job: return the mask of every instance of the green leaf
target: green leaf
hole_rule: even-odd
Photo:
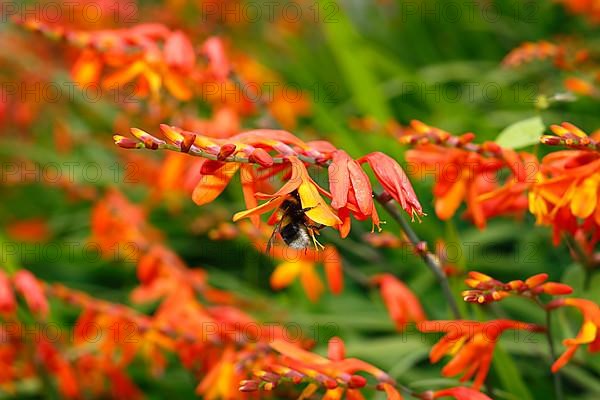
[[[594,393],[600,393],[600,384],[596,378],[585,369],[579,367],[572,364],[569,364],[561,370],[561,373],[569,379],[575,382],[584,387],[590,391]]]
[[[379,88],[377,77],[372,73],[371,58],[373,52],[369,50],[369,45],[365,38],[361,36],[351,23],[340,5],[336,5],[337,10],[335,23],[322,22],[322,27],[333,55],[336,60],[341,73],[353,96],[354,102],[362,113],[372,116],[381,122],[387,122],[392,116],[391,110]],[[328,0],[324,4],[334,4]]]
[[[545,127],[540,116],[536,116],[514,123],[503,130],[496,139],[496,143],[502,147],[514,149],[525,147],[538,143],[540,137],[544,131]]]
[[[561,282],[570,286],[573,288],[575,296],[582,296],[584,292],[585,280],[585,268],[578,264],[571,264],[565,271],[561,279]]]
[[[515,399],[528,400],[533,400],[533,398],[514,363],[511,356],[498,344],[497,344],[494,351],[494,358],[493,360],[494,370],[498,376],[503,386],[504,390],[515,395]]]

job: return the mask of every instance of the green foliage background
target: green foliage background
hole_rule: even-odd
[[[587,131],[600,127],[597,101],[582,99],[540,111],[536,108],[536,98],[555,94],[563,76],[544,62],[513,70],[502,69],[501,59],[521,42],[549,39],[562,35],[577,35],[595,43],[598,30],[551,1],[494,1],[496,13],[467,15],[474,7],[470,1],[322,1],[314,4],[322,13],[316,22],[309,20],[298,35],[277,35],[268,20],[244,26],[222,26],[222,32],[238,47],[280,73],[290,85],[298,85],[312,94],[314,114],[293,132],[304,139],[324,138],[356,157],[371,151],[384,151],[402,162],[405,148],[381,132],[364,132],[353,129],[348,121],[356,116],[372,117],[381,122],[393,119],[405,125],[414,118],[455,133],[476,132],[478,141],[492,140],[508,125],[540,114],[546,126],[568,120]],[[329,337],[339,335],[347,341],[349,353],[389,371],[400,382],[416,390],[454,385],[456,380],[440,378],[440,364],[431,366],[427,356],[435,337],[422,335],[411,329],[404,333],[396,332],[377,293],[367,291],[347,279],[345,292],[339,296],[325,295],[318,304],[309,303],[299,285],[274,293],[267,282],[274,264],[256,253],[245,239],[218,243],[190,231],[188,221],[219,213],[226,216],[244,208],[238,184],[233,184],[217,202],[201,208],[186,200],[181,213],[172,213],[164,206],[151,213],[151,222],[164,231],[167,243],[192,266],[207,267],[213,284],[257,300],[265,306],[255,311],[259,319],[290,321],[300,324],[304,333],[315,338],[321,350]],[[573,264],[566,245],[552,246],[549,229],[535,226],[531,215],[519,220],[495,218],[483,232],[457,216],[447,224],[437,220],[432,208],[431,182],[412,181],[428,216],[414,228],[431,246],[442,237],[455,252],[452,261],[467,270],[478,270],[502,280],[523,279],[541,271],[576,288],[575,295],[600,301],[600,274],[596,273],[586,289],[581,266]],[[111,146],[112,122],[118,110],[110,103],[91,104],[75,99],[64,114],[55,117],[50,106],[31,132],[35,140],[24,141],[7,127],[0,140],[0,156],[7,160],[16,154],[41,162],[98,162],[106,173],[117,161]],[[340,245],[345,264],[368,275],[386,270],[399,276],[417,293],[431,319],[446,319],[450,313],[435,280],[419,259],[406,250],[371,250],[362,238],[371,229],[368,223],[354,223],[350,238],[343,242],[330,232],[324,234],[323,241]],[[61,189],[35,184],[1,187],[0,226],[16,220],[38,216],[48,218],[52,231],[51,243],[85,242],[90,234],[90,202],[71,203]],[[87,260],[78,251],[75,258],[62,257],[53,263],[42,257],[4,254],[3,264],[27,267],[43,280],[58,281],[106,299],[128,303],[128,292],[136,283],[134,263],[121,260]],[[497,352],[488,382],[497,399],[553,399],[547,345],[542,336],[514,338],[507,334]],[[567,399],[593,400],[600,397],[600,359],[580,350],[572,363],[563,369]],[[141,364],[131,371],[151,398],[192,396],[196,381],[173,362],[162,379],[148,379]],[[472,319],[511,318],[542,323],[544,316],[535,306],[519,299],[509,299],[498,305],[479,307],[462,304],[464,313]],[[63,118],[80,140],[75,152],[66,156],[51,153],[51,119]],[[144,199],[145,189],[127,184],[107,173],[96,185],[102,188],[116,185],[136,201]],[[559,337],[571,336],[578,327],[577,314],[561,311],[555,327]],[[53,305],[53,317],[71,324],[76,314],[57,303]],[[202,16],[192,12],[183,16],[184,23],[192,27]],[[450,14],[449,3],[464,11],[457,20]],[[409,13],[408,7],[438,11],[422,15]],[[384,229],[398,235],[399,229],[390,218]],[[457,297],[464,286],[461,279],[451,281]],[[30,397],[56,397],[50,393],[42,394],[33,387]],[[66,72],[55,77],[57,82],[68,79]],[[490,88],[487,99],[478,88]],[[17,28],[2,24],[0,32]],[[154,133],[156,126],[139,127]],[[544,151],[531,145],[528,149],[538,153]],[[334,10],[326,22],[324,12]]]

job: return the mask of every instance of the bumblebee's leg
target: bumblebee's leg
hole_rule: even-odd
[[[314,247],[316,251],[318,251],[320,246],[321,249],[325,249],[325,248],[317,239],[315,235],[315,229],[310,225],[305,224],[306,228],[307,228],[313,242]],[[318,229],[317,232],[318,234]]]
[[[306,226],[308,227],[306,228],[313,229],[318,234],[321,232],[319,231],[326,227],[326,225],[320,224],[310,224]]]

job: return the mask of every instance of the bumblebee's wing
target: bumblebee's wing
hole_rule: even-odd
[[[274,229],[267,243],[266,250],[266,254],[270,256],[270,251],[272,247],[273,242],[274,242],[276,235],[280,231],[282,223],[285,218],[283,215],[275,225]]]

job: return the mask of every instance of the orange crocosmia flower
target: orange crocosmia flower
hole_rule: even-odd
[[[598,94],[598,89],[594,85],[587,81],[579,78],[574,77],[570,77],[564,80],[564,84],[565,88],[570,91],[580,95],[587,96],[593,96]]]
[[[270,282],[273,289],[281,289],[290,285],[296,278],[300,278],[300,281],[308,297],[312,302],[316,302],[321,295],[324,289],[323,284],[316,270],[316,264],[320,263],[324,265],[327,280],[330,291],[335,294],[339,294],[343,289],[343,276],[341,258],[335,247],[329,246],[325,246],[322,251],[317,251],[313,249],[295,249],[287,247],[275,246],[273,249],[273,257],[284,261],[277,265],[270,278]]]
[[[49,308],[48,302],[42,285],[31,272],[23,269],[17,271],[13,277],[14,286],[17,292],[24,298],[27,305],[32,312],[41,316],[44,317],[48,314]]]
[[[400,165],[395,160],[381,152],[374,152],[363,157],[358,161],[361,163],[368,162],[376,177],[386,191],[411,217],[424,215],[422,208],[420,204],[408,177]]]
[[[515,67],[525,63],[531,62],[535,60],[540,60],[552,58],[552,59],[560,55],[564,51],[561,46],[545,41],[538,42],[526,42],[515,48],[507,54],[502,62],[503,65],[507,67]]]
[[[435,399],[447,397],[452,397],[458,400],[493,400],[485,394],[470,388],[464,387],[454,387],[450,388],[439,390],[433,393],[433,398]]]
[[[69,363],[64,355],[56,349],[48,339],[42,336],[41,340],[36,341],[36,353],[41,363],[50,373],[56,377],[60,393],[66,398],[80,398],[80,389],[73,366]]]
[[[268,211],[278,208],[288,197],[292,192],[297,191],[301,202],[302,208],[308,209],[305,214],[313,221],[318,224],[334,227],[338,226],[341,222],[339,218],[325,202],[319,193],[319,188],[309,175],[303,163],[296,157],[288,155],[287,160],[290,162],[292,170],[290,179],[275,193],[271,195],[262,194],[261,197],[269,199],[268,201],[252,209],[236,213],[233,218],[233,222],[241,219],[255,215],[260,215]]]
[[[174,68],[183,73],[190,73],[194,67],[196,61],[194,48],[188,37],[180,31],[174,31],[167,38],[163,49],[165,61],[170,67]]]
[[[226,54],[224,43],[220,37],[210,37],[202,44],[202,52],[209,59],[210,72],[217,81],[223,82],[228,78],[231,72],[231,64]]]
[[[172,153],[168,153],[160,166],[160,172],[158,175],[158,180],[155,195],[158,196],[164,196],[169,203],[175,193],[179,191],[184,191],[185,187],[185,183],[182,183],[182,177],[186,176],[186,173],[190,165],[195,165],[194,160],[182,153]],[[194,173],[197,174],[197,169]]]
[[[489,218],[501,215],[512,215],[519,216],[526,212],[528,208],[527,190],[531,186],[532,182],[531,176],[533,171],[535,171],[539,168],[537,158],[533,155],[523,152],[519,153],[506,149],[502,149],[502,155],[507,167],[511,169],[512,174],[504,182],[484,176],[479,176],[477,182],[477,193],[475,201],[481,204],[481,209],[475,209],[481,213],[480,215],[474,214],[468,210],[466,215],[476,222],[483,223]]]
[[[132,63],[128,63],[122,68],[114,72],[102,80],[102,87],[109,90],[122,87],[138,78],[137,94],[141,96],[145,95],[144,90],[146,86],[149,90],[154,100],[160,97],[160,90],[164,85],[175,98],[183,101],[188,100],[192,97],[192,93],[184,81],[183,77],[171,71],[168,66],[160,63],[151,63],[145,60],[137,60]]]
[[[501,215],[510,215],[521,216],[528,208],[528,200],[526,192],[531,183],[519,181],[515,176],[502,184],[498,182],[490,183],[487,188],[481,190],[476,199],[481,205],[481,212],[486,219]],[[474,216],[467,213],[470,218],[474,220]]]
[[[117,367],[108,367],[105,372],[109,378],[110,384],[110,398],[125,398],[133,400],[139,400],[143,399],[143,393],[127,375],[125,371]]]
[[[361,220],[371,216],[374,225],[380,226],[380,221],[375,208],[372,197],[372,189],[370,181],[367,175],[361,167],[359,162],[352,159],[347,153],[342,150],[334,150],[332,157],[332,162],[328,168],[329,178],[329,183],[332,199],[331,206],[338,211],[343,216],[349,216],[351,211],[359,220]],[[350,227],[350,218],[343,218],[343,225],[340,230],[342,237],[344,237],[348,234]]]
[[[403,398],[399,391],[389,383],[384,383],[380,385],[382,389],[385,393],[387,397],[386,399],[389,400],[403,400]]]
[[[162,24],[141,24],[129,29],[105,30],[90,32],[72,30],[64,33],[69,40],[85,48],[73,66],[72,73],[74,80],[83,86],[100,82],[103,87],[110,90],[119,89],[130,82],[137,81],[136,92],[137,96],[146,96],[149,92],[154,99],[158,99],[161,88],[165,88],[175,97],[180,100],[189,100],[192,96],[187,80],[195,66],[195,55],[193,47],[188,38],[180,31],[172,32]],[[108,76],[100,78],[102,71],[111,69]]]
[[[339,387],[332,389],[328,389],[324,395],[323,400],[339,400],[343,399],[356,400],[365,400],[361,392],[355,388],[362,387],[362,381],[358,377],[354,377],[354,381],[351,377],[350,384],[347,388],[343,387]],[[342,339],[338,337],[334,337],[329,340],[328,347],[328,356],[329,360],[338,362],[345,360],[345,345]]]
[[[50,235],[49,228],[46,220],[41,218],[32,219],[12,222],[6,228],[7,235],[16,240],[28,242],[41,242],[47,240]]]
[[[248,209],[254,209],[257,205],[256,194],[261,187],[270,187],[267,182],[273,175],[283,170],[286,166],[282,164],[274,165],[273,159],[267,150],[274,150],[284,154],[296,154],[287,143],[307,147],[304,143],[289,132],[277,130],[255,130],[242,133],[226,139],[211,138],[163,124],[161,129],[169,141],[178,146],[185,152],[200,150],[216,156],[218,160],[201,159],[200,176],[195,182],[192,198],[196,204],[203,205],[214,201],[225,189],[237,171],[241,169],[241,179],[243,195]],[[161,144],[157,139],[148,134],[140,134],[140,130],[131,130],[147,147]],[[232,155],[246,157],[256,165],[221,161]],[[258,224],[258,213],[250,218],[254,223]]]
[[[141,284],[132,291],[131,297],[135,303],[141,303],[150,301],[154,301],[176,290],[181,289],[182,281],[189,285],[205,283],[197,277],[187,272],[187,268],[183,262],[173,251],[162,245],[153,245],[139,258],[137,266],[137,277]]]
[[[71,70],[71,75],[76,83],[83,88],[87,89],[89,85],[97,84],[99,81],[103,66],[103,62],[101,57],[96,51],[89,49],[85,49],[79,56],[76,61]]]
[[[364,361],[354,358],[345,358],[343,343],[340,338],[332,338],[329,344],[329,353],[334,359],[327,358],[308,351],[303,349],[296,344],[281,339],[277,339],[268,344],[271,348],[280,353],[287,358],[286,365],[304,374],[320,380],[329,389],[336,389],[338,385],[337,381],[345,382],[349,388],[357,388],[364,387],[367,382],[365,378],[354,373],[362,371],[371,375],[381,383],[393,384],[395,382],[385,372]]]
[[[372,282],[379,285],[381,294],[391,318],[395,323],[398,330],[403,330],[407,322],[420,322],[425,320],[426,316],[418,299],[404,283],[391,274],[376,275],[372,278]]]
[[[228,163],[209,160],[205,160],[201,169],[201,177],[192,194],[192,198],[195,203],[200,206],[212,202],[220,195],[230,182],[234,174],[238,171],[240,164],[238,163]]]
[[[568,11],[574,14],[580,14],[584,16],[590,21],[596,24],[600,23],[600,7],[597,0],[558,0],[558,2],[563,3]]]
[[[229,138],[241,132],[241,117],[236,109],[228,105],[215,105],[210,117],[206,119],[198,118],[195,116],[186,115],[182,117],[181,127],[189,131],[200,132],[209,137],[224,139]]]
[[[272,95],[272,99],[268,104],[268,108],[273,116],[284,128],[289,129],[295,128],[300,117],[310,115],[311,107],[307,94],[303,92],[291,95],[286,94],[280,86],[276,86]]]
[[[567,298],[565,299],[558,299],[551,302],[547,305],[547,309],[551,310],[558,307],[567,306],[575,307],[579,309],[583,315],[583,322],[580,330],[576,338],[566,339],[562,342],[568,349],[556,360],[552,366],[552,372],[556,372],[566,365],[580,346],[588,344],[590,353],[600,352],[600,307],[595,303],[589,300],[576,298]]]
[[[436,182],[433,191],[435,198],[435,213],[441,220],[448,220],[454,215],[463,201],[467,203],[467,212],[473,219],[477,227],[484,228],[486,223],[482,205],[478,199],[481,194],[481,185],[486,183],[495,178],[495,173],[504,166],[504,161],[492,158],[486,158],[479,154],[461,149],[444,147],[431,144],[426,144],[406,152],[406,160],[419,166],[419,170],[423,173],[431,171],[435,174]]]
[[[363,236],[363,240],[368,243],[372,246],[378,248],[398,248],[407,243],[399,237],[389,232],[381,232],[377,233],[371,232],[367,233]]]
[[[584,226],[588,232],[600,237],[600,152],[585,150],[564,150],[551,153],[542,160],[539,171],[529,193],[529,211],[536,216],[537,223],[543,225],[551,225],[554,230],[554,241],[556,245],[560,240],[560,233],[565,232],[575,234],[577,230]],[[564,123],[560,126],[555,125],[551,127],[556,134],[568,140],[588,140],[587,135],[572,125]]]
[[[526,330],[538,332],[544,329],[536,325],[510,320],[495,320],[483,323],[481,322],[461,320],[457,321],[449,320],[445,321],[425,321],[416,325],[421,332],[445,332],[446,334],[430,351],[430,361],[435,364],[446,354],[453,356],[452,360],[442,369],[442,374],[447,377],[454,376],[462,372],[461,382],[474,378],[472,387],[477,390],[481,387],[488,373],[492,361],[494,348],[501,334],[507,329]]]
[[[240,374],[236,372],[235,366],[236,356],[235,350],[230,346],[226,347],[217,364],[212,367],[199,384],[196,389],[196,393],[203,396],[206,400],[233,399],[239,395],[238,388],[238,383],[244,378]]]
[[[116,249],[120,249],[119,254],[133,258],[139,256],[135,250],[144,249],[153,241],[160,237],[159,233],[147,223],[145,210],[141,207],[129,202],[123,194],[113,189],[95,204],[92,210],[91,221],[91,227],[92,235],[89,241],[100,247],[102,257],[113,257]]]
[[[254,93],[244,89],[240,94],[241,100],[232,105],[237,107],[240,112],[247,114],[255,111],[256,107],[256,98],[261,96],[260,88],[264,85],[272,85],[273,83],[282,81],[278,75],[256,61],[243,55],[236,55],[235,66],[236,64],[236,72],[247,85],[249,88],[256,87],[257,89]],[[284,85],[279,85],[275,84],[269,96],[262,96],[271,114],[284,128],[289,129],[296,127],[300,117],[309,115],[311,108],[311,104],[305,92],[289,93],[283,89]],[[224,93],[230,93],[236,89],[235,87],[227,87]],[[225,96],[221,95],[220,98],[229,99],[234,97],[229,95]]]
[[[9,278],[7,274],[2,270],[0,270],[0,314],[4,315],[4,316],[12,314],[16,309],[16,301],[12,286]]]

